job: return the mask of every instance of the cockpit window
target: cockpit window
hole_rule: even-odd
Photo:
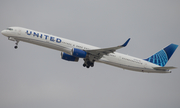
[[[7,30],[12,30],[10,31],[14,30],[11,28],[7,28]]]

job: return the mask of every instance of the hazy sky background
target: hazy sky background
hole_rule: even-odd
[[[72,108],[180,108],[180,62],[179,58],[180,52],[180,48],[178,48],[166,66],[174,66],[179,68],[168,74],[153,74],[130,71],[104,64],[96,63],[94,67],[89,69],[82,67],[83,59],[76,63],[62,60],[60,56],[60,51],[50,49],[23,42],[20,42],[17,50],[14,49],[15,42],[9,41],[6,37],[1,34],[0,39],[0,108]],[[180,0],[153,0],[149,1],[141,0],[120,0],[56,0],[44,0],[40,1],[34,0],[17,0],[11,1],[5,0],[1,0],[0,7],[0,31],[10,26],[18,26],[27,28],[85,43],[103,48],[121,45],[130,37],[131,39],[127,47],[116,51],[118,52],[130,55],[144,59],[150,56],[170,44],[173,43],[180,45]]]

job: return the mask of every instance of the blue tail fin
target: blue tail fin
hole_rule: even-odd
[[[171,57],[178,46],[179,45],[174,44],[170,44],[170,45],[158,52],[150,57],[146,59],[143,60],[145,60],[160,66],[164,67],[168,61]]]

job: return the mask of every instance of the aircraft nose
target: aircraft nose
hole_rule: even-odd
[[[3,31],[2,29],[1,34],[6,35],[6,31],[4,29]]]

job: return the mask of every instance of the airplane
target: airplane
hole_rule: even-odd
[[[165,66],[168,61],[171,57],[178,46],[178,45],[172,43],[163,49],[146,59],[142,59],[123,54],[115,52],[117,50],[121,48],[126,47],[130,40],[130,38],[123,44],[118,46],[106,48],[101,48],[74,41],[60,37],[55,36],[37,31],[25,28],[19,27],[9,27],[6,29],[1,31],[1,32],[4,36],[8,37],[9,40],[14,41],[16,42],[14,48],[17,49],[18,47],[18,43],[21,41],[30,43],[49,48],[61,51],[61,59],[69,61],[78,62],[79,58],[82,58],[84,61],[83,66],[89,68],[89,67],[93,67],[95,62],[103,63],[106,64],[125,69],[134,71],[150,73],[171,73],[171,69],[173,69],[177,67],[169,66]]]

